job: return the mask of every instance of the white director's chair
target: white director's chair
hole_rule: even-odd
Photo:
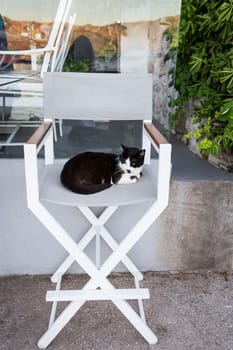
[[[148,74],[119,74],[65,73],[44,73],[44,122],[24,146],[27,197],[28,207],[64,248],[69,254],[52,276],[52,281],[57,284],[56,290],[47,292],[46,300],[52,302],[52,309],[48,328],[37,344],[41,348],[46,348],[87,300],[111,300],[145,339],[149,343],[154,345],[157,341],[157,337],[146,323],[143,308],[142,299],[149,299],[149,290],[139,288],[139,281],[144,277],[127,255],[130,250],[166,208],[168,204],[171,159],[171,146],[152,124],[152,77]],[[63,164],[54,163],[52,126],[54,118],[88,120],[142,120],[142,148],[146,148],[146,159],[142,177],[137,183],[126,185],[114,185],[105,191],[90,195],[78,195],[67,190],[60,184],[60,174]],[[69,234],[45,206],[47,202],[75,207],[79,210],[90,223],[90,227],[77,244]],[[139,220],[120,242],[113,237],[105,225],[112,215],[121,207],[130,212],[134,205],[142,203],[147,205]],[[74,262],[77,262],[91,278],[81,290],[60,290],[62,277]],[[107,277],[121,261],[133,276],[135,281],[135,289],[116,289]],[[43,145],[45,150],[45,163],[42,176],[38,175],[37,154]],[[96,247],[96,260],[94,263],[84,250],[95,237]],[[100,254],[102,240],[110,247],[112,252],[102,264]],[[71,301],[64,310],[56,319],[56,307],[58,301]],[[139,305],[139,314],[125,301],[137,298]],[[151,144],[158,154],[158,159],[150,159]],[[94,207],[105,208],[100,216],[95,215],[93,211]]]

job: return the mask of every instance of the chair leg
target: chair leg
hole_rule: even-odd
[[[106,260],[99,271],[90,259],[71,238],[68,234],[48,211],[48,210],[39,203],[36,205],[32,206],[31,209],[38,218],[67,251],[88,274],[91,278],[82,290],[99,288],[109,291],[109,297],[111,291],[114,287],[107,278],[107,277],[113,269],[122,259],[143,234],[146,230],[161,212],[161,208],[155,202],[139,222],[135,226],[118,246],[116,250]],[[80,301],[72,301],[44,334],[39,341],[38,346],[45,349],[48,345],[80,308],[84,304],[85,300]],[[157,342],[157,338],[150,328],[145,323],[141,318],[125,300],[112,300],[113,302],[144,338],[151,344],[155,344]]]
[[[101,226],[100,234],[103,240],[107,243],[110,248],[114,251],[117,249],[118,245],[117,243],[109,233],[107,230],[104,225],[107,221],[117,209],[119,207],[107,207],[104,211],[100,216],[99,218],[96,217],[90,209],[91,208],[85,207],[79,207],[79,209],[86,218],[90,223],[92,226],[99,225]],[[126,255],[122,258],[122,262],[125,266],[131,273],[131,274],[139,280],[143,280],[143,276],[141,273],[132,261]]]
[[[143,304],[142,299],[138,299],[138,303],[139,313],[143,321],[146,323],[145,314]],[[139,280],[135,277],[134,279],[135,283],[135,287],[138,289],[140,289]]]
[[[57,133],[56,124],[56,120],[54,120],[53,123],[53,127],[54,141],[57,142]]]
[[[56,315],[57,301],[54,301],[52,305],[51,313],[50,316],[49,325],[48,329],[49,328],[51,327],[55,320]],[[56,290],[60,290],[61,286],[61,282],[62,276],[60,276],[59,280],[57,282]]]
[[[45,349],[59,333],[79,310],[86,300],[78,300],[70,303],[66,308],[58,317],[54,322],[52,326],[48,329],[40,339],[38,345],[40,348]],[[145,339],[149,344],[157,344],[157,337],[153,332],[141,318],[125,300],[112,300],[112,301],[129,321],[138,331]],[[96,282],[92,277],[86,284],[83,288],[83,290],[88,289],[94,289],[98,287],[109,289],[110,290],[115,288],[111,283],[111,282],[104,278],[104,280],[100,283]]]
[[[59,133],[61,138],[63,135],[63,131],[62,127],[63,121],[62,119],[59,119]]]
[[[141,280],[143,279],[143,275],[138,269],[134,263],[129,259],[127,255],[125,255],[121,260],[124,265],[128,270],[137,280]],[[119,246],[113,238],[109,233],[105,227],[103,227],[103,229],[101,231],[101,236],[104,240],[109,246],[114,252],[118,247]]]
[[[57,283],[60,277],[64,275],[70,267],[75,261],[75,259],[70,255],[67,256],[67,257],[54,273],[51,278],[51,281],[55,283]],[[78,246],[81,250],[84,250],[86,247],[95,236],[96,233],[94,227],[92,226],[83,237],[79,243]]]
[[[88,231],[83,237],[79,243],[79,245],[80,249],[84,250],[85,248],[90,242],[94,237],[96,233],[96,227],[104,225],[111,215],[116,211],[117,207],[113,206],[115,207],[109,207],[101,214],[99,218],[97,218],[88,207],[87,211],[85,207],[81,207],[80,210],[87,219],[91,224],[92,225],[90,229]],[[56,283],[61,273],[63,275],[70,267],[75,261],[75,260],[70,254],[58,268],[52,276],[51,278],[52,282]]]
[[[79,244],[80,249],[84,250],[85,248],[95,236],[95,225],[101,224],[101,229],[99,233],[102,238],[114,252],[118,246],[118,245],[111,235],[109,233],[105,227],[103,226],[109,218],[115,211],[118,207],[108,207],[98,218],[91,212],[89,208],[85,208],[81,207],[81,210],[83,214],[88,220],[92,226],[86,234],[84,235]],[[52,276],[51,281],[56,283],[60,275],[64,275],[66,272],[75,261],[75,260],[70,254],[58,268]],[[122,257],[122,262],[132,275],[139,280],[144,279],[142,274],[131,260],[126,256]]]
[[[96,226],[96,252],[95,256],[96,262],[95,262],[97,269],[100,269],[101,265],[101,226]]]

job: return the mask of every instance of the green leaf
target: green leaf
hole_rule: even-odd
[[[189,133],[184,137],[196,137],[199,141],[199,149],[207,154],[217,152],[221,149],[233,150],[232,129],[233,131],[233,0],[227,0],[223,1],[219,0],[182,0],[182,6],[179,37],[179,47],[177,59],[175,86],[179,94],[179,100],[174,118],[185,106],[187,102],[191,100],[197,102],[198,106],[194,108],[194,118],[193,123],[198,123],[198,131],[193,133]]]

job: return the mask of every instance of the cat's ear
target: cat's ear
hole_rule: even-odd
[[[145,152],[145,149],[142,150],[140,150],[138,154],[140,158],[144,158],[146,150]]]
[[[121,144],[122,150],[126,152],[127,152],[128,148],[129,147],[124,146],[126,145]]]

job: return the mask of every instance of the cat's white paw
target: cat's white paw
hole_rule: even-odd
[[[120,179],[119,178],[118,184],[129,184],[136,183],[138,180],[137,176],[127,173],[124,174],[123,173]]]
[[[133,175],[131,176],[130,177],[130,183],[136,183],[138,181],[139,177],[134,175]]]

